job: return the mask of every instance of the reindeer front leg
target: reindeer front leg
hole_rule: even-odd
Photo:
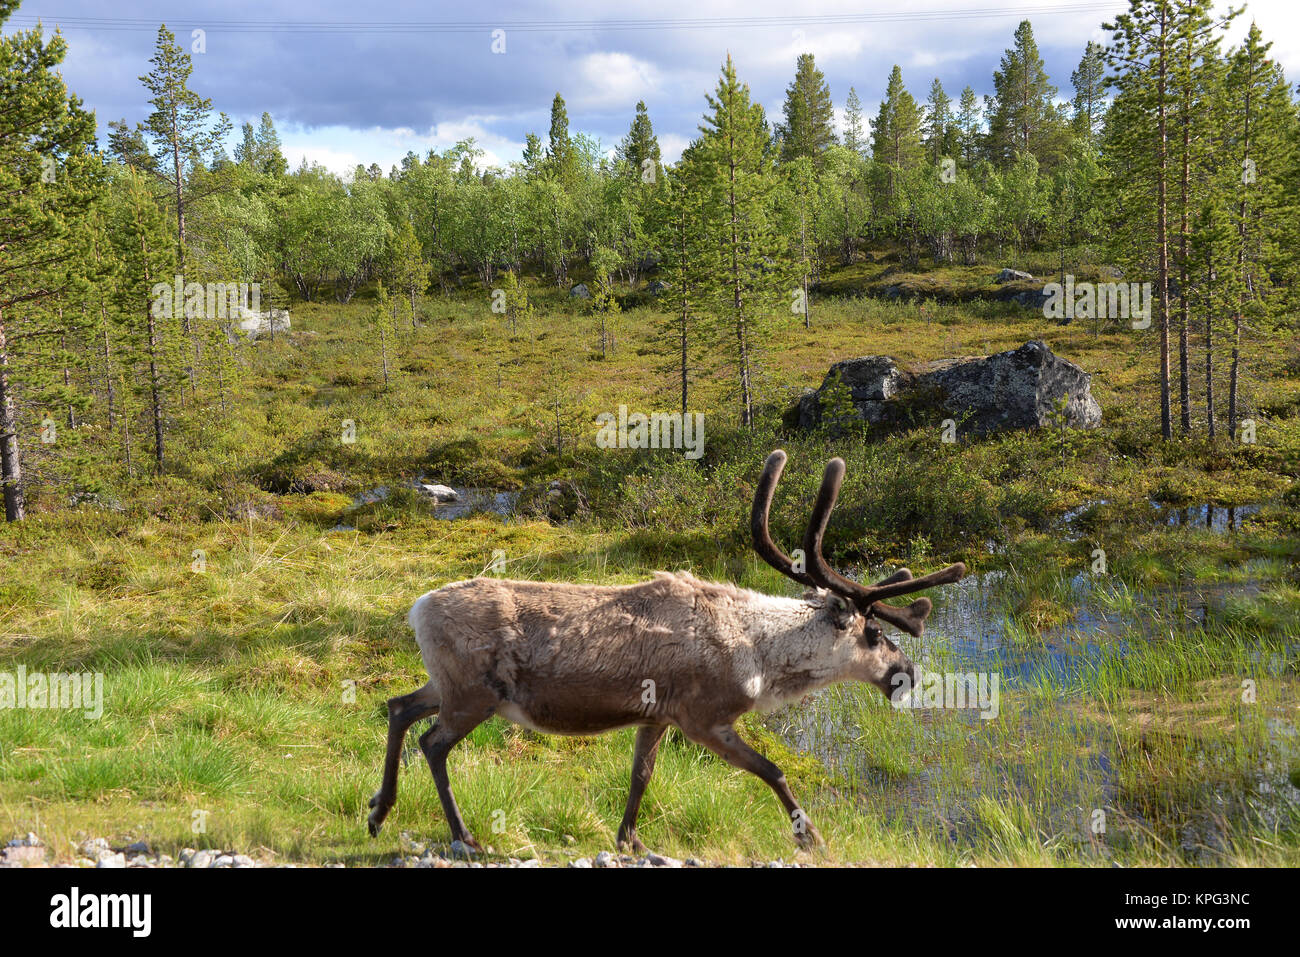
[[[682,728],[689,738],[707,748],[732,765],[755,775],[769,785],[781,801],[793,825],[794,838],[801,847],[810,848],[825,842],[795,799],[780,768],[755,750],[742,739],[731,725],[719,725],[706,730]]]

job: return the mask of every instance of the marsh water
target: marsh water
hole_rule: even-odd
[[[1152,752],[1134,759],[1134,734],[1122,735],[1097,690],[1097,672],[1119,664],[1138,644],[1202,637],[1205,623],[1228,604],[1259,593],[1254,579],[1230,584],[1191,584],[1131,591],[1107,578],[1083,572],[1054,585],[1051,596],[1067,616],[1048,627],[1027,629],[1014,609],[1024,605],[1025,585],[1012,574],[998,571],[971,576],[942,590],[921,640],[902,635],[902,646],[926,674],[997,676],[1001,708],[990,722],[969,697],[963,708],[909,707],[884,727],[902,742],[880,742],[882,723],[867,710],[892,707],[879,692],[863,686],[831,688],[766,717],[767,725],[798,751],[815,755],[868,812],[911,826],[937,828],[958,851],[978,840],[1012,840],[1007,831],[1042,842],[1075,844],[1081,854],[1103,854],[1120,842],[1156,840],[1186,862],[1213,862],[1229,848],[1229,834],[1241,829],[1294,829],[1300,817],[1300,744],[1294,724],[1296,700],[1261,702],[1237,728],[1218,726],[1218,735],[1183,730],[1177,720],[1199,721],[1195,706],[1147,695],[1140,700],[1138,747]],[[1222,520],[1206,509],[1195,516],[1203,527],[1230,532],[1238,519],[1221,508]]]

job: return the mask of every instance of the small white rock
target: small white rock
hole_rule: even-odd
[[[107,854],[100,857],[96,865],[97,868],[125,868],[127,865],[125,855],[121,853]]]

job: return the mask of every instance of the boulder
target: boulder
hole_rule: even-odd
[[[569,297],[586,300],[591,299],[591,294],[586,284],[580,283],[570,288]]]
[[[1019,348],[987,356],[950,358],[927,363],[910,370],[902,370],[891,356],[868,356],[836,362],[818,390],[806,393],[798,400],[797,421],[801,428],[814,428],[820,423],[823,395],[837,377],[847,388],[856,414],[866,423],[888,427],[906,422],[909,412],[924,404],[932,409],[926,419],[953,418],[965,434],[979,434],[1018,429],[1033,429],[1056,424],[1056,404],[1065,396],[1065,425],[1076,428],[1096,428],[1101,422],[1101,408],[1090,392],[1090,375],[1073,363],[1052,353],[1045,343],[1031,340]]]
[[[250,310],[244,310],[237,324],[238,329],[253,339],[268,336],[287,331],[290,327],[290,316],[288,310],[278,309],[272,309],[268,312],[258,312]]]
[[[1013,281],[1031,281],[1035,278],[1029,273],[1009,268],[1003,268],[995,277],[995,282],[1000,284]]]
[[[438,503],[444,503],[455,502],[459,500],[459,493],[454,489],[445,485],[417,483],[416,488],[423,495]]]
[[[669,291],[673,288],[670,283],[658,280],[656,280],[647,285],[647,291],[650,295],[657,296]]]

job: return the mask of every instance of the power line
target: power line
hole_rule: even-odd
[[[1054,3],[1032,8],[1003,6],[955,10],[899,11],[871,13],[620,19],[507,19],[472,21],[315,21],[202,18],[188,17],[169,21],[215,33],[348,34],[411,33],[437,34],[488,33],[498,29],[525,33],[619,31],[740,29],[774,27],[838,26],[906,22],[951,22],[1016,16],[1024,18],[1033,16],[1092,13],[1101,14],[1126,5],[1120,0],[1109,2]],[[14,15],[10,22],[30,28],[45,19],[66,30],[107,31],[155,31],[161,19],[155,18]]]

